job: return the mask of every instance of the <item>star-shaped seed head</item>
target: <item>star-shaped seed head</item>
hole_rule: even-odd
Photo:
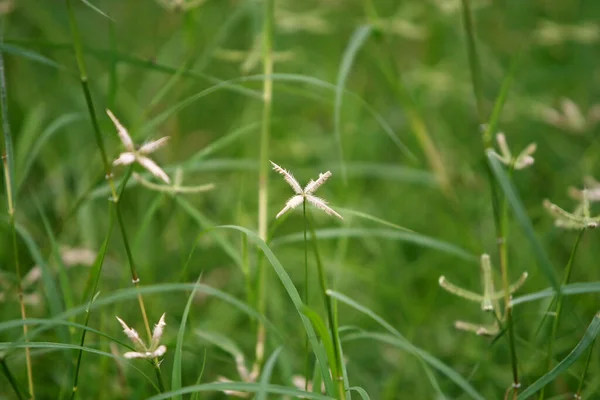
[[[124,355],[125,358],[131,359],[138,358],[151,359],[163,356],[166,352],[167,349],[165,345],[160,345],[160,340],[163,334],[165,325],[165,315],[164,312],[159,321],[155,326],[153,332],[151,342],[148,348],[141,339],[136,331],[128,326],[121,318],[117,317],[116,318],[123,328],[124,332],[132,342],[137,351],[127,352]]]
[[[271,161],[274,170],[282,175],[286,181],[292,188],[296,194],[288,200],[283,209],[277,214],[276,218],[278,218],[286,212],[295,208],[307,201],[316,207],[322,210],[328,214],[343,219],[343,217],[327,205],[325,200],[315,196],[313,193],[332,175],[330,171],[324,173],[320,173],[317,180],[311,180],[303,189],[292,174],[278,165]]]
[[[147,156],[165,145],[170,137],[164,137],[144,144],[137,150],[127,130],[114,115],[111,111],[107,109],[106,112],[116,127],[118,135],[126,150],[125,152],[121,153],[117,159],[113,161],[113,166],[122,165],[129,165],[135,162],[139,164],[155,176],[169,184],[170,180],[167,174],[152,160]]]
[[[523,169],[534,164],[534,159],[532,155],[536,150],[537,145],[534,143],[529,144],[525,149],[521,151],[517,157],[514,158],[508,146],[505,135],[501,133],[496,134],[496,139],[500,152],[500,154],[494,152],[493,154],[503,163],[508,166],[512,166],[515,170]]]

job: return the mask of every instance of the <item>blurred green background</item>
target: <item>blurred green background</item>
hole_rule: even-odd
[[[490,253],[497,265],[493,219],[479,124],[473,94],[459,0],[361,1],[328,0],[299,2],[275,0],[275,68],[270,159],[293,172],[301,184],[329,169],[334,175],[318,193],[346,217],[342,222],[312,210],[316,226],[325,236],[318,242],[334,288],[375,311],[410,340],[464,376],[487,399],[501,398],[512,380],[506,338],[495,341],[453,328],[455,319],[486,325],[494,321],[478,307],[438,288],[440,274],[464,288],[480,292],[479,254]],[[124,149],[103,109],[111,108],[138,143],[168,135],[171,143],[152,157],[172,176],[181,167],[184,185],[216,184],[214,191],[173,197],[132,183],[123,196],[124,217],[143,285],[201,280],[253,306],[244,273],[236,261],[246,256],[242,236],[225,231],[201,236],[186,273],[181,272],[200,231],[214,225],[233,224],[257,230],[258,161],[262,87],[260,36],[263,14],[261,1],[210,0],[183,10],[168,2],[91,0],[109,19],[81,2],[75,2],[92,94],[110,159]],[[598,174],[599,71],[600,3],[594,0],[471,1],[481,66],[485,115],[489,115],[502,82],[517,52],[523,54],[499,124],[515,154],[532,141],[538,144],[533,167],[514,173],[514,181],[540,240],[560,276],[576,235],[556,228],[541,204],[546,197],[570,211],[576,203],[566,195],[568,186],[583,187],[583,176]],[[107,187],[80,85],[64,1],[4,0],[4,50],[9,119],[14,137],[18,197],[16,219],[21,231],[20,258],[25,273],[37,264],[48,268],[61,296],[57,309],[69,308],[58,278],[57,247],[98,251],[108,227]],[[198,295],[191,309],[183,352],[183,385],[193,385],[205,364],[202,382],[211,382],[222,376],[237,380],[234,359],[202,338],[197,332],[215,332],[234,341],[252,363],[257,322],[217,298]],[[391,346],[365,339],[343,343],[351,384],[364,387],[373,399],[438,398],[418,359]],[[270,266],[267,317],[282,335],[268,333],[267,354],[282,344],[286,347],[273,379],[287,385],[286,376],[302,372],[304,338],[298,315]],[[304,224],[300,210],[275,225],[275,216],[292,192],[274,171],[269,176],[269,220],[272,249],[300,290],[303,286],[303,245],[301,235]],[[154,391],[134,369],[120,367],[112,360],[85,353],[80,386],[80,398],[144,398]],[[525,387],[544,371],[546,332],[534,333],[549,301],[522,304],[514,310],[520,368]],[[39,398],[55,398],[70,391],[73,353],[34,351],[34,375]],[[597,293],[568,297],[555,349],[560,360],[578,343],[599,305]],[[508,243],[511,281],[527,270],[530,275],[519,295],[549,287],[520,228],[511,219]],[[169,378],[177,331],[189,291],[145,295],[151,322],[167,312],[167,354],[162,367]],[[19,319],[10,233],[3,222],[0,240],[1,321]],[[100,285],[100,298],[131,286],[127,257],[117,229],[111,239]],[[90,326],[125,340],[114,314],[143,330],[134,298],[103,307],[93,313]],[[599,281],[597,232],[585,234],[575,263],[572,282]],[[355,212],[368,214],[465,250],[458,255],[407,240],[393,227],[357,216]],[[30,317],[52,318],[46,285],[38,280],[27,287]],[[66,273],[75,306],[79,305],[89,270],[79,259]],[[583,366],[583,358],[546,391],[549,395],[575,392]],[[374,321],[340,303],[340,324],[370,331],[382,331]],[[600,388],[600,362],[594,352],[585,389],[590,400]],[[448,399],[468,398],[462,390],[441,374],[433,372]],[[20,382],[26,384],[23,351],[6,358]],[[90,333],[85,344],[110,352],[109,340]],[[310,303],[321,312],[316,273]],[[20,329],[0,331],[2,341],[18,340]],[[14,398],[4,377],[0,376],[0,397]],[[46,331],[35,340],[61,342],[55,331]],[[252,275],[256,268],[256,250],[250,245],[247,254]],[[152,377],[151,367],[136,364]],[[43,218],[47,218],[52,235],[44,228]],[[427,148],[418,132],[431,140]],[[117,180],[126,169],[115,168]]]

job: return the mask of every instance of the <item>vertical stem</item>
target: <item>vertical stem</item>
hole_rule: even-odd
[[[9,218],[9,229],[11,233],[13,254],[17,279],[17,286],[20,308],[20,313],[23,320],[27,319],[26,309],[24,301],[22,282],[22,276],[19,258],[17,236],[15,221],[16,198],[13,144],[8,114],[6,92],[7,92],[3,57],[4,53],[0,51],[0,115],[2,119],[2,140],[0,143],[0,152],[2,159],[7,197],[7,207]],[[28,382],[29,395],[31,399],[35,398],[32,367],[29,347],[25,347],[26,366]],[[24,340],[28,343],[28,326],[24,323],[23,328]],[[3,42],[3,19],[0,28],[0,43]]]
[[[334,313],[333,299],[327,294],[327,283],[325,271],[321,260],[318,248],[316,234],[311,222],[306,217],[311,233],[312,240],[317,266],[317,270],[319,278],[320,286],[325,304],[328,317],[328,322],[331,330],[335,356],[334,364],[332,370],[332,374],[338,385],[339,397],[340,400],[346,400],[346,394],[342,372],[343,370],[343,361],[341,351],[341,347],[337,322]]]
[[[557,302],[555,315],[549,340],[547,349],[546,370],[549,372],[552,366],[553,354],[553,343],[556,337],[563,306],[563,298],[562,291],[556,295]],[[576,253],[582,237],[586,228],[582,228],[578,233],[567,264],[562,284],[564,286],[569,282]],[[544,400],[544,388],[541,388],[538,400]]]
[[[308,260],[307,226],[306,203],[306,199],[304,199],[303,204],[304,230],[304,259],[305,263],[304,276],[304,282],[305,286],[304,291],[304,303],[308,308],[309,298],[309,289],[308,287],[309,283]],[[305,338],[305,351],[306,355],[305,364],[305,391],[308,391],[308,384],[310,372],[310,361],[309,346],[309,342],[308,331]]]
[[[271,119],[272,99],[272,83],[273,63],[272,50],[273,46],[274,0],[264,0],[264,16],[262,38],[263,73],[264,77],[263,86],[263,102],[262,125],[260,137],[258,207],[258,230],[259,236],[263,241],[267,241],[268,190],[269,155],[268,155]],[[258,312],[264,315],[266,311],[265,295],[266,291],[266,269],[264,263],[258,262]],[[264,359],[264,344],[266,334],[264,324],[259,321],[256,349],[256,364],[261,365]]]
[[[508,201],[503,197],[501,209],[501,219],[497,237],[497,243],[498,247],[504,297],[504,310],[508,334],[508,342],[510,350],[511,362],[513,377],[513,396],[516,397],[520,385],[518,371],[518,361],[516,351],[514,328],[512,313],[512,307],[510,303],[510,284],[508,274],[507,238],[508,212]],[[512,163],[509,170],[509,177],[512,177],[513,167]]]
[[[476,48],[474,30],[470,6],[470,0],[462,0],[463,22],[467,38],[467,48],[469,65],[478,114],[481,121],[485,121],[485,116],[483,106],[483,95],[481,71]]]
[[[79,31],[72,3],[73,0],[65,0],[75,55],[77,62],[80,78],[82,88],[91,120],[97,144],[105,170],[106,176],[110,186],[112,195],[112,199],[115,203],[117,220],[120,228],[128,259],[131,271],[132,280],[137,290],[139,288],[139,278],[132,255],[131,248],[127,236],[119,204],[120,200],[115,185],[111,169],[111,164],[109,163],[98,121],[96,116],[95,109],[88,83],[88,79]],[[138,300],[146,331],[150,341],[152,336],[142,295],[138,290]],[[160,390],[164,392],[164,386],[158,359],[154,359],[154,365],[158,380]],[[130,168],[124,178],[119,195],[122,195],[128,179],[131,176],[132,168]]]

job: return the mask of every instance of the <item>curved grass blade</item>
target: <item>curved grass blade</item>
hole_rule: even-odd
[[[600,293],[600,282],[596,281],[597,282],[589,282],[575,283],[561,286],[562,295],[566,296],[573,295],[585,294]],[[552,288],[546,288],[546,289],[536,292],[514,298],[511,302],[512,307],[513,306],[539,300],[550,297],[554,297],[556,295],[556,291]]]
[[[586,349],[593,343],[596,337],[600,332],[600,311],[594,317],[580,342],[577,345],[564,359],[549,372],[541,377],[531,385],[524,390],[518,397],[518,400],[524,400],[536,393],[548,384],[553,381],[561,374],[565,371],[585,353]]]
[[[416,356],[421,361],[428,364],[453,381],[456,385],[460,387],[473,398],[479,400],[485,399],[470,385],[468,381],[451,368],[438,359],[409,342],[402,334],[382,318],[371,310],[348,297],[338,292],[328,290],[328,295],[368,316],[385,328],[391,335],[380,334],[376,333],[352,333],[344,337],[344,340],[349,340],[363,338],[369,338],[382,341],[392,344]]]
[[[345,336],[344,340],[347,341],[363,339],[369,339],[395,346],[403,350],[422,358],[422,360],[454,382],[458,386],[464,390],[471,398],[478,400],[485,400],[485,398],[476,391],[468,382],[468,381],[450,367],[428,353],[407,341],[388,334],[373,332],[365,332],[361,333],[355,333]]]
[[[112,22],[114,22],[114,19],[112,18],[100,9],[87,0],[81,0],[81,2],[97,13],[106,18]]]
[[[84,119],[82,113],[72,113],[63,115],[54,120],[39,136],[37,140],[30,149],[26,149],[26,155],[23,156],[24,161],[23,166],[19,168],[20,175],[18,180],[17,191],[21,188],[23,184],[26,180],[33,165],[44,146],[50,139],[64,127],[76,121]]]
[[[66,350],[81,350],[85,352],[123,361],[128,363],[129,367],[134,369],[150,383],[156,390],[158,392],[158,388],[150,377],[147,376],[142,370],[138,368],[128,359],[106,352],[93,348],[63,343],[49,342],[38,342],[20,343],[0,342],[0,350],[4,350],[10,348],[22,348],[27,347],[39,349]]]
[[[353,216],[374,222],[389,227],[402,231],[407,232],[415,232],[412,230],[404,227],[374,216],[363,212],[351,209],[339,207],[335,207],[342,216],[350,215],[348,216]]]
[[[2,43],[0,46],[0,52],[17,56],[27,59],[34,62],[55,68],[61,70],[67,70],[65,66],[61,65],[50,59],[38,53],[31,50],[10,44]],[[74,71],[68,71],[72,73]]]
[[[322,319],[317,313],[308,307],[304,306],[302,311],[310,320],[313,326],[320,337],[324,348],[326,352],[329,364],[329,368],[331,369],[334,376],[336,376],[336,365],[335,360],[336,360],[333,342],[330,333]]]
[[[344,52],[338,72],[335,94],[334,117],[334,131],[340,160],[340,166],[343,180],[346,182],[347,178],[344,161],[341,128],[341,116],[342,102],[345,84],[356,55],[371,33],[371,26],[359,26],[353,33]]]
[[[446,242],[413,232],[407,232],[389,229],[357,228],[332,228],[328,229],[315,230],[317,238],[323,240],[344,237],[351,237],[355,238],[368,237],[376,237],[407,242],[424,247],[429,248],[450,254],[471,262],[477,262],[478,258],[477,256],[459,247]],[[299,242],[303,240],[303,233],[299,232],[279,237],[273,240],[270,244],[274,247],[286,244]]]
[[[268,389],[269,383],[272,373],[274,367],[282,347],[278,347],[269,358],[265,364],[261,377],[259,390],[256,395],[256,400],[268,400]]]
[[[362,399],[365,400],[370,400],[370,398],[368,394],[365,389],[361,388],[363,387],[353,386],[355,387],[349,387],[350,392],[351,391],[354,391],[359,394]]]
[[[196,284],[189,297],[184,310],[177,336],[172,372],[172,381],[171,388],[175,391],[182,388],[182,359],[183,341],[189,312],[199,284],[201,279],[201,275],[197,280]],[[182,396],[176,396],[175,399],[182,399]]]
[[[326,355],[320,346],[316,338],[315,332],[308,318],[302,312],[304,305],[297,290],[289,276],[277,258],[266,243],[259,238],[257,234],[243,227],[233,225],[217,226],[216,229],[230,229],[239,231],[244,233],[257,244],[269,261],[284,287],[288,295],[300,317],[312,348],[318,363],[320,367],[322,376],[326,387],[327,393],[337,393],[329,372]]]
[[[261,385],[256,383],[236,382],[217,382],[185,387],[177,391],[173,391],[162,393],[151,397],[146,400],[162,400],[170,398],[177,395],[190,393],[211,391],[220,392],[227,390],[251,393],[258,393],[261,389]],[[278,385],[268,384],[264,390],[269,394],[275,394],[289,396],[292,398],[302,398],[318,400],[335,400],[334,398],[310,392],[303,391],[293,388]]]
[[[537,239],[536,235],[530,220],[527,215],[515,189],[508,177],[499,161],[494,155],[493,150],[489,149],[485,151],[489,165],[507,200],[513,210],[516,220],[520,225],[531,245],[538,266],[541,270],[557,293],[560,293],[560,285],[556,276],[554,268],[548,256]]]

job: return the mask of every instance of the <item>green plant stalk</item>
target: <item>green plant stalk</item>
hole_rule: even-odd
[[[0,365],[5,376],[9,382],[18,399],[22,400],[23,398],[21,394],[16,381],[7,364],[5,358],[4,360],[4,356],[0,356]]]
[[[269,143],[272,108],[273,40],[274,10],[274,0],[264,0],[264,16],[262,38],[262,51],[264,80],[263,85],[263,102],[262,125],[260,137],[259,172],[258,205],[258,237],[267,243],[268,190],[269,156]],[[266,311],[266,268],[263,262],[258,262],[258,312],[264,315]],[[264,325],[260,320],[257,331],[256,356],[256,364],[262,365],[264,358],[264,346],[266,333]]]
[[[556,296],[556,302],[557,300],[555,315],[549,340],[547,349],[546,372],[551,371],[553,356],[553,344],[556,337],[563,306],[563,301],[564,297],[562,293],[558,293]],[[570,279],[575,256],[581,240],[585,231],[585,227],[578,232],[578,233],[568,261],[563,279],[562,286],[567,285]],[[543,400],[545,391],[542,387],[538,399]]]
[[[304,297],[304,303],[308,308],[309,296],[309,289],[308,287],[309,283],[308,260],[307,226],[306,203],[306,198],[303,203],[304,230],[304,259],[305,263],[304,268],[304,282],[305,286]],[[305,350],[306,356],[305,363],[305,385],[304,390],[308,392],[308,384],[310,372],[310,364],[309,343],[308,332],[305,338]]]
[[[575,396],[575,399],[580,400],[582,399],[581,394],[583,387],[585,379],[589,366],[592,357],[595,340],[590,346],[588,355],[586,361],[585,367],[583,372],[581,376],[577,392]]]
[[[72,4],[72,0],[65,0],[73,43],[74,51],[77,62],[80,78],[82,88],[91,120],[97,144],[104,166],[106,175],[112,194],[112,199],[115,203],[117,220],[121,231],[123,241],[127,254],[132,276],[132,280],[136,288],[139,289],[139,277],[134,263],[121,212],[119,205],[120,200],[117,193],[111,169],[111,164],[109,163],[102,135],[96,115],[94,106],[89,88],[88,80],[79,31]],[[150,341],[152,336],[143,298],[138,292],[138,300],[145,327]],[[158,359],[155,359],[153,363],[156,371],[160,391],[164,391],[164,385]],[[127,173],[123,180],[122,188],[124,189],[127,181],[131,175],[132,168],[129,168]]]
[[[331,366],[332,376],[338,385],[339,399],[342,400],[346,400],[346,393],[342,371],[343,371],[343,361],[341,351],[341,345],[339,337],[339,331],[335,314],[335,308],[333,304],[333,299],[327,295],[327,282],[325,273],[318,248],[316,233],[312,224],[308,218],[306,218],[310,229],[317,267],[321,291],[326,308],[329,323],[332,335],[335,357]]]
[[[22,276],[19,258],[18,249],[17,234],[15,225],[16,199],[13,142],[9,124],[6,91],[6,84],[4,68],[4,61],[3,52],[0,52],[0,103],[2,123],[2,139],[0,145],[7,197],[7,209],[9,217],[9,229],[11,233],[12,241],[12,247],[14,258],[21,317],[25,321],[27,318],[26,309],[24,301],[22,282]],[[25,352],[29,394],[32,400],[35,398],[30,350],[27,346]],[[28,327],[24,323],[23,328],[24,340],[28,343]],[[3,42],[3,25],[0,28],[0,43]]]
[[[482,77],[481,70],[476,47],[474,30],[470,6],[470,0],[461,0],[462,8],[463,24],[467,39],[467,48],[469,65],[478,115],[481,121],[485,121],[485,115],[483,101],[483,96]]]
[[[497,244],[499,253],[500,265],[504,295],[504,309],[505,317],[508,333],[508,342],[510,350],[512,371],[513,375],[513,394],[515,397],[520,386],[518,371],[518,363],[512,314],[512,307],[510,303],[511,299],[510,292],[510,284],[508,274],[507,236],[508,216],[508,201],[504,198],[502,202],[502,216],[497,238]],[[511,177],[515,166],[511,164],[509,170],[509,178]]]
[[[97,289],[108,244],[114,225],[114,219],[115,221],[113,210],[109,208],[110,220],[107,235],[102,245],[97,260],[93,263],[96,270],[96,274],[93,278],[93,282],[90,287],[88,306],[85,312],[84,326],[88,327],[91,311],[92,304],[96,295]],[[79,350],[76,362],[71,399],[73,400],[76,396],[78,388],[78,378],[82,360],[83,350]],[[84,347],[87,329],[83,329],[81,333],[80,342],[79,346]]]
[[[129,242],[120,207],[121,197],[124,194],[121,192],[116,203],[116,214],[118,223],[128,259],[133,284],[138,291],[137,297],[144,324],[148,336],[149,344],[152,340],[152,334],[143,297],[139,291],[140,285],[140,279]],[[155,370],[160,391],[164,392],[165,389],[159,362],[158,358],[154,358],[153,363]],[[128,168],[121,184],[123,192],[128,180],[132,174],[133,167],[132,166]]]

